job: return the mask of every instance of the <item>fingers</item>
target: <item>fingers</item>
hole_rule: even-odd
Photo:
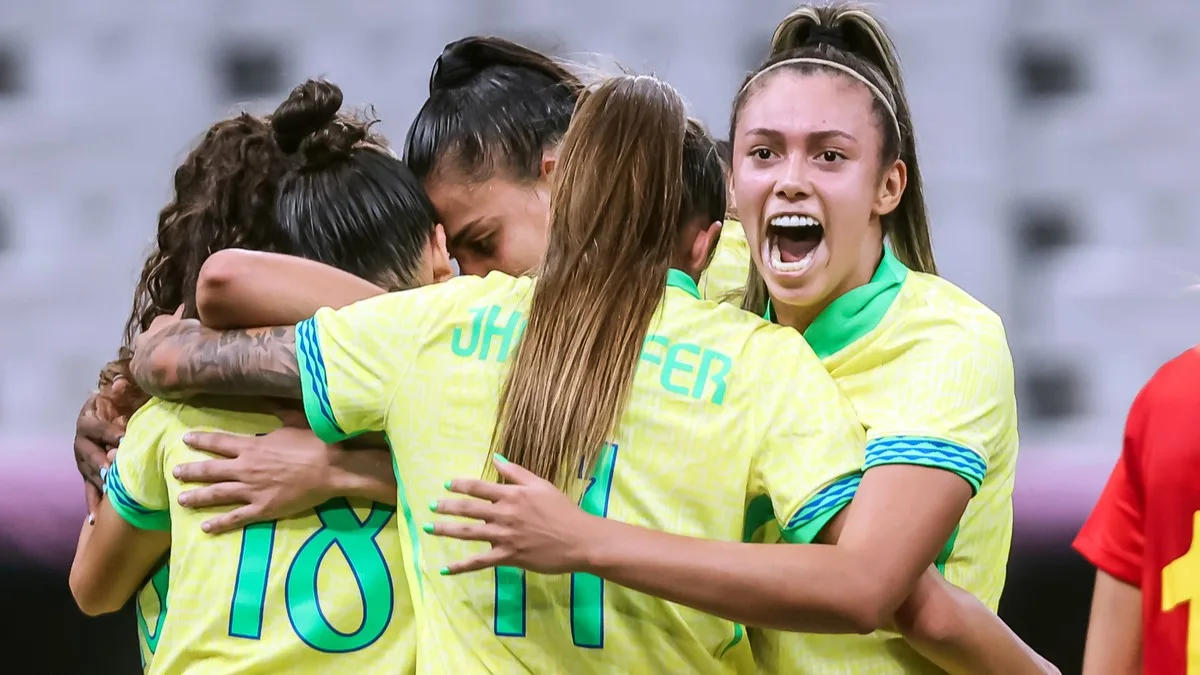
[[[85,481],[85,498],[87,505],[89,516],[94,516],[99,507],[101,496],[100,489],[95,485],[89,481]]]
[[[224,483],[217,483],[200,488],[193,489],[182,492],[177,499],[180,505],[190,509],[197,509],[228,506],[238,506],[250,504],[247,486],[237,482],[228,482]]]
[[[84,480],[98,489],[103,483],[103,479],[100,474],[100,470],[108,465],[105,452],[99,447],[83,439],[76,439],[74,450],[76,459],[77,468]]]
[[[176,465],[173,470],[173,476],[184,483],[219,483],[236,481],[239,477],[238,464],[232,459],[218,459],[187,463]]]
[[[114,463],[116,458],[117,448],[113,448],[107,453],[106,457],[109,467]]]
[[[513,491],[515,487],[477,479],[456,479],[449,482],[445,487],[451,492],[487,500],[493,502],[500,500],[507,494]]]
[[[525,485],[541,481],[543,480],[535,474],[514,463],[510,462],[501,455],[493,454],[493,463],[500,475],[508,482],[512,484]]]
[[[285,427],[290,427],[304,429],[310,428],[305,412],[281,406],[273,411],[273,414],[280,419]]]
[[[225,457],[236,458],[243,452],[253,448],[255,437],[217,432],[190,432],[185,434],[183,439],[186,444],[195,449],[205,451]]]
[[[85,438],[96,444],[110,447],[118,445],[124,432],[123,428],[99,417],[95,414],[86,413],[77,418],[76,436]]]
[[[503,549],[492,549],[490,550],[450,564],[441,570],[443,575],[454,575],[491,568],[504,563],[508,553]]]
[[[497,514],[497,506],[491,502],[474,499],[443,499],[431,505],[431,510],[441,515],[448,515],[485,521],[492,521]]]
[[[201,528],[204,532],[211,534],[219,534],[235,530],[259,522],[263,522],[268,519],[262,517],[257,507],[253,505],[247,505],[216,516],[202,523]]]

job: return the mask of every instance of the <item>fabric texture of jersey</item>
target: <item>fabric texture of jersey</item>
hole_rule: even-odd
[[[212,457],[184,445],[182,437],[188,430],[218,430],[241,434],[267,433],[281,425],[274,415],[191,406],[153,399],[131,419],[117,458],[106,479],[107,495],[118,514],[137,528],[169,529],[173,535],[168,577],[160,580],[165,616],[152,631],[148,673],[255,673],[412,672],[415,660],[410,601],[401,567],[401,549],[392,506],[336,498],[304,516],[256,525],[214,536],[202,532],[200,523],[227,508],[188,511],[178,505],[177,496],[186,487],[169,475],[175,465]]]
[[[1018,439],[1013,363],[1000,317],[962,290],[938,277],[908,270],[886,248],[873,280],[833,301],[803,334],[852,404],[867,430],[866,469],[887,464],[921,465],[952,471],[970,484],[974,494],[959,525],[936,562],[950,582],[972,593],[995,611],[1003,589],[1012,531],[1012,495]],[[775,673],[940,673],[895,633],[880,631],[870,635],[802,635],[765,631],[751,635],[761,665]],[[858,485],[849,485],[839,494],[839,504],[848,503]],[[810,541],[783,528],[783,538],[789,541]]]
[[[1156,675],[1183,675],[1200,672],[1200,568],[1200,424],[1196,423],[1200,404],[1200,351],[1192,349],[1163,366],[1136,397],[1128,416],[1122,453],[1096,506],[1073,545],[1097,568],[1124,582],[1142,589],[1143,672]]]
[[[751,261],[749,247],[742,224],[738,220],[727,219],[723,224],[720,237],[710,264],[700,279],[699,288],[704,298],[718,302],[725,302],[740,305],[744,294]]]
[[[490,459],[490,442],[502,383],[523,330],[534,281],[492,274],[375,298],[338,311],[324,310],[296,328],[307,413],[315,431],[328,441],[367,430],[386,429],[394,451],[402,509],[406,519],[406,556],[420,633],[418,666],[421,673],[616,673],[757,673],[741,626],[601,581],[587,574],[545,576],[508,569],[451,577],[438,574],[444,564],[484,550],[479,544],[424,535],[420,526],[433,519],[425,505],[446,495],[444,484],[449,478],[480,475]],[[747,498],[768,496],[776,511],[799,528],[824,517],[826,494],[862,465],[863,430],[845,399],[798,334],[731,307],[700,300],[695,282],[674,269],[647,335],[625,414],[589,476],[581,468],[578,489],[584,511],[678,534],[737,541],[743,538]]]

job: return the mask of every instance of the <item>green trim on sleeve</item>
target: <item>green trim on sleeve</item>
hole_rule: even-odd
[[[315,316],[296,325],[296,350],[301,382],[302,399],[306,416],[309,424],[316,436],[326,443],[336,443],[345,440],[349,437],[338,424],[334,415],[329,397],[325,366],[321,351],[316,321]]]
[[[959,475],[971,486],[973,496],[978,493],[987,471],[986,461],[979,453],[961,444],[932,436],[888,435],[868,440],[863,471],[882,465],[912,465],[943,469]]]
[[[787,543],[812,543],[824,528],[853,498],[861,481],[861,473],[854,473],[842,477],[827,485],[815,494],[802,508],[798,510],[781,530],[781,538]]]
[[[105,493],[115,512],[124,520],[134,527],[142,530],[171,531],[171,522],[169,510],[158,510],[149,508],[141,504],[131,496],[120,477],[117,462],[109,468],[105,482]]]

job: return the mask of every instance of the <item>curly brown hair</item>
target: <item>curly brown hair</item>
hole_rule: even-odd
[[[159,214],[156,244],[144,264],[135,291],[131,314],[126,324],[118,358],[105,366],[100,375],[100,388],[106,391],[119,376],[128,379],[128,366],[133,339],[159,315],[173,313],[182,305],[187,316],[195,316],[196,285],[201,266],[213,252],[233,247],[289,253],[293,247],[276,219],[276,201],[280,180],[289,168],[288,159],[275,141],[270,121],[244,113],[214,124],[174,173],[174,197]],[[124,415],[134,412],[147,398],[131,382],[115,405]]]

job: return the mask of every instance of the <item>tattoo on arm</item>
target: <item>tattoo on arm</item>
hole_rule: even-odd
[[[301,382],[297,357],[294,327],[286,326],[220,332],[204,328],[190,322],[164,330],[141,346],[133,364],[134,379],[151,393],[176,399],[199,393],[254,396],[271,396],[297,399],[301,397]]]

